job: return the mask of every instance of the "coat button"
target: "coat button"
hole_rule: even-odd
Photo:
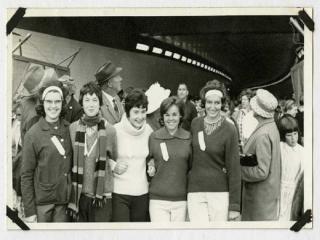
[[[63,156],[64,159],[66,159],[66,156]]]
[[[63,142],[65,140],[63,138],[59,141]]]
[[[67,173],[65,173],[64,176],[67,176]]]
[[[226,168],[222,168],[222,171],[225,173],[227,173],[227,169]]]
[[[59,128],[56,126],[53,128],[56,130]]]
[[[72,109],[72,106],[69,106],[69,109]]]

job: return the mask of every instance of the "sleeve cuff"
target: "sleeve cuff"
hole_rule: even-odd
[[[233,204],[229,204],[229,211],[235,211],[240,212],[240,205],[235,203]]]
[[[109,159],[109,162],[111,170],[114,171],[116,164],[117,164],[116,161],[115,161],[111,159]]]

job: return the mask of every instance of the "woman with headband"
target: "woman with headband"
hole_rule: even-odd
[[[241,187],[239,151],[238,146],[238,134],[235,125],[221,114],[221,108],[225,101],[225,97],[222,89],[211,85],[206,85],[200,92],[202,103],[205,108],[206,116],[197,118],[192,121],[191,127],[193,151],[193,161],[191,170],[189,174],[188,191],[188,208],[190,221],[195,222],[224,221],[231,221],[238,220],[240,215],[240,193]]]
[[[69,133],[69,123],[60,117],[63,117],[65,103],[63,93],[59,82],[54,81],[39,90],[40,104],[37,108],[37,114],[41,116],[38,122],[32,126],[30,130],[26,133],[24,140],[22,165],[21,172],[21,179],[22,197],[25,211],[25,222],[67,222],[66,210],[71,186],[71,179],[70,174],[71,166],[72,148]]]

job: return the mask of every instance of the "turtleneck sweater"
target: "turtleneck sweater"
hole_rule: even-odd
[[[150,134],[152,133],[152,128],[146,123],[139,129],[134,128],[129,121],[125,115],[124,115],[119,123],[114,125],[116,131],[118,150],[118,155],[117,162],[126,162],[128,166],[127,170],[121,175],[114,173],[114,193],[127,195],[136,196],[142,195],[148,193],[148,183],[146,173],[146,157],[148,156],[149,152],[148,142]]]

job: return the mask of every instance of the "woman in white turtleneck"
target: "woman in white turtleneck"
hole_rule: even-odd
[[[149,206],[148,185],[146,170],[146,158],[149,152],[148,143],[149,137],[152,132],[152,128],[146,123],[146,115],[148,103],[147,97],[144,92],[138,89],[133,89],[125,100],[125,115],[123,115],[122,120],[114,126],[116,130],[118,151],[118,157],[115,166],[113,167],[114,177],[114,190],[112,196],[113,214],[113,222],[145,222],[149,220],[148,211]]]

